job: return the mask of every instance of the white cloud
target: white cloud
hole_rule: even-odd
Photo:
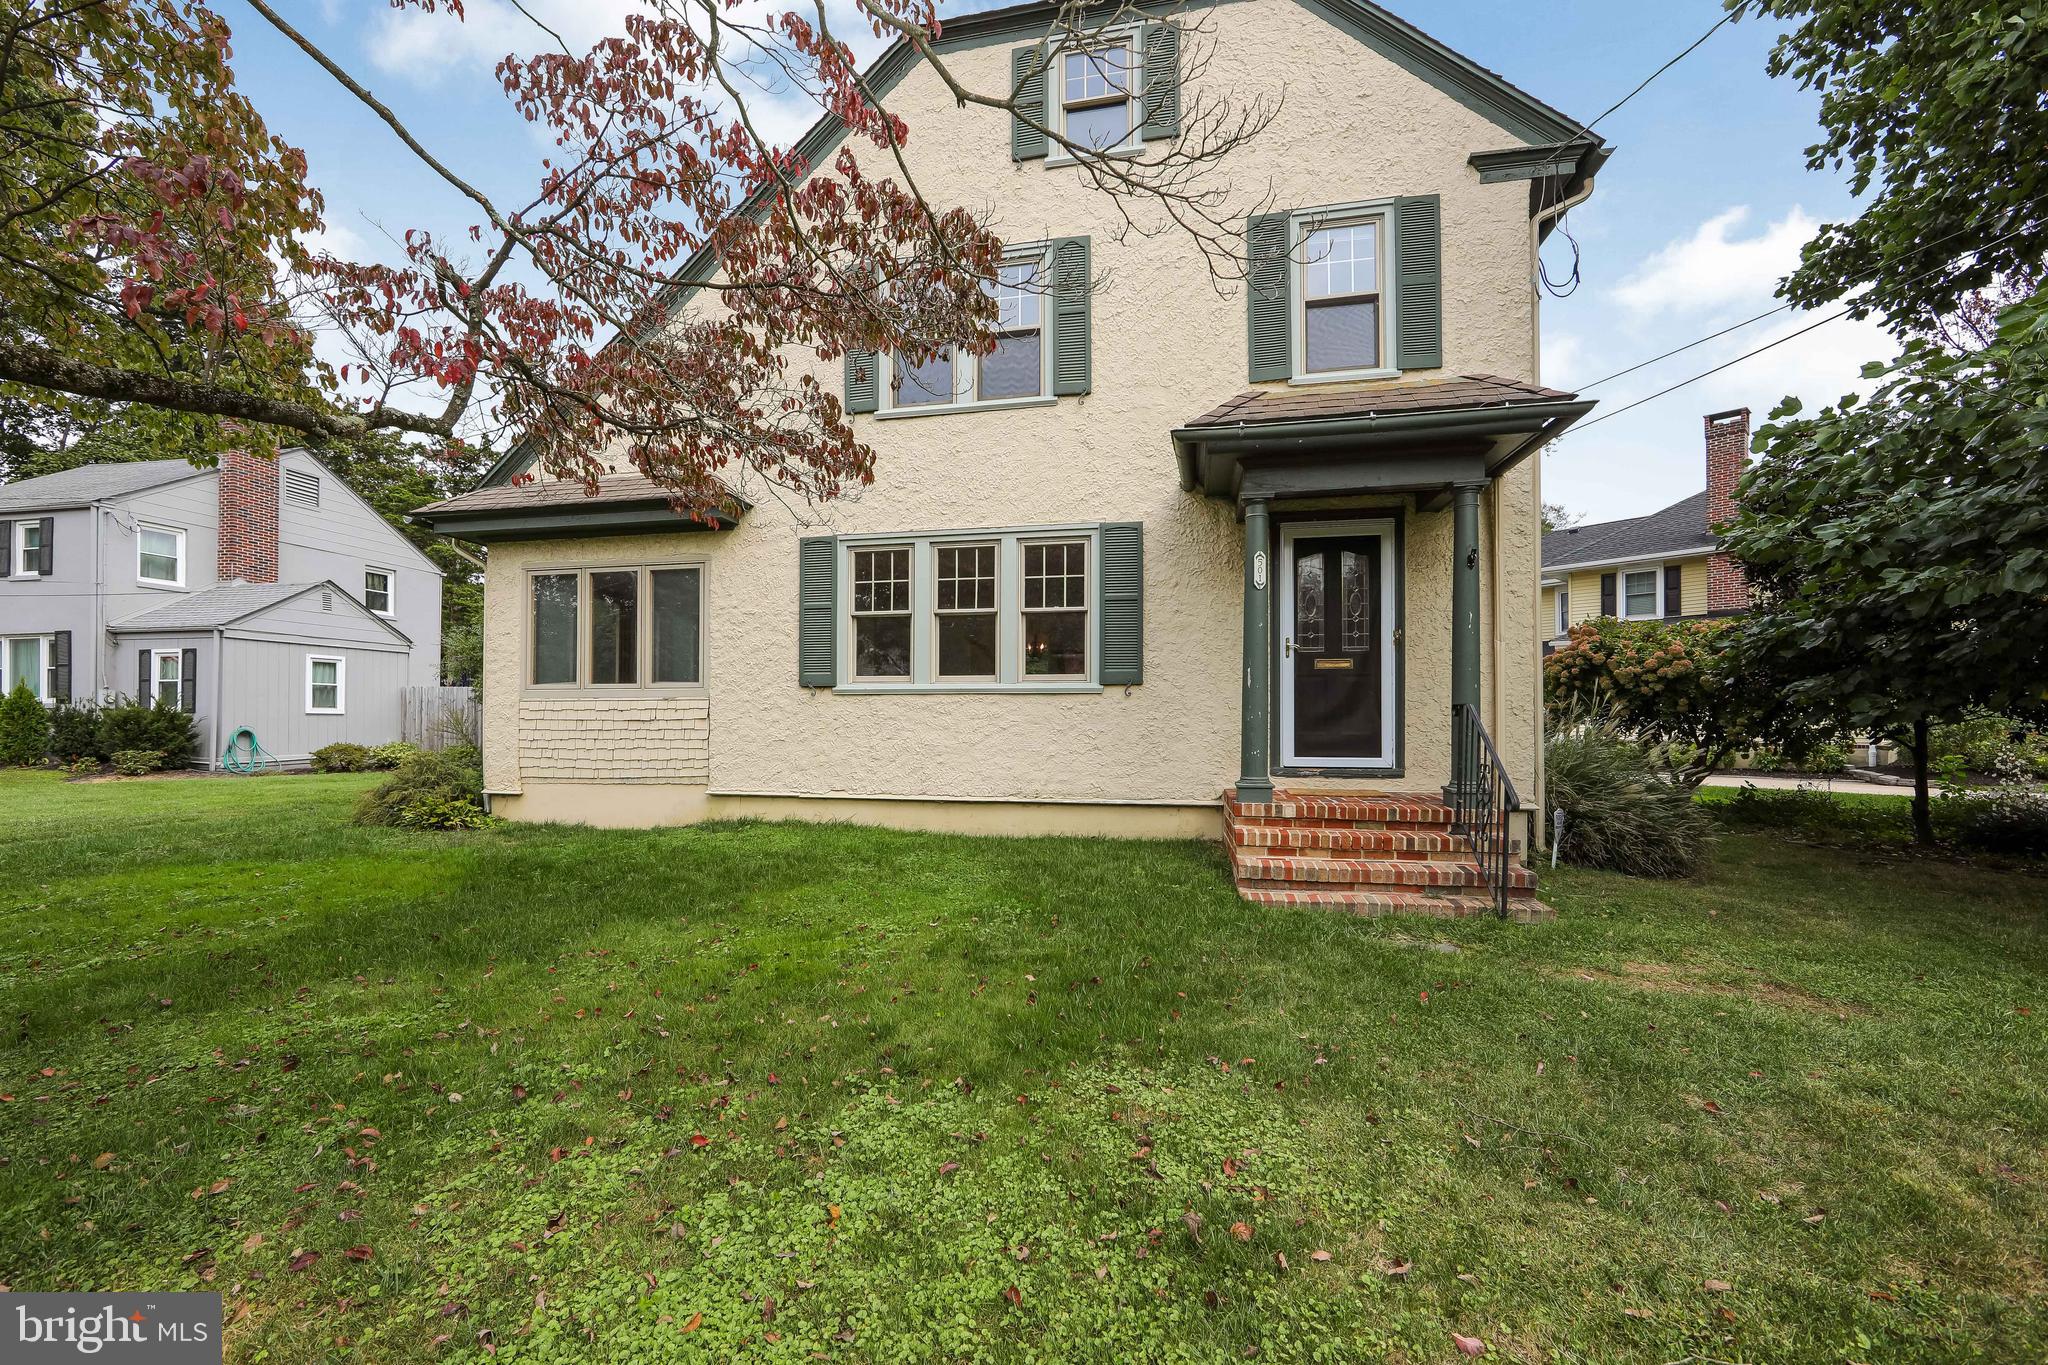
[[[1733,235],[1751,216],[1748,206],[1734,206],[1708,219],[1688,237],[1673,241],[1653,254],[1612,291],[1613,300],[1636,319],[1666,315],[1699,317],[1717,314],[1734,305],[1772,297],[1778,280],[1797,266],[1801,247],[1813,236],[1820,224],[1795,205],[1778,221],[1768,224],[1759,235],[1743,238]]]
[[[372,25],[364,44],[378,69],[426,84],[463,69],[490,71],[508,53],[527,55],[554,48],[553,42],[535,22],[553,31],[571,51],[582,54],[603,36],[622,34],[625,15],[645,8],[633,0],[526,0],[524,15],[505,0],[467,0],[461,19],[444,11],[428,13],[412,8],[384,10]]]

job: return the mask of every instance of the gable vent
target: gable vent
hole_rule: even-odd
[[[316,510],[320,505],[320,482],[318,476],[310,472],[287,468],[283,474],[283,492],[287,501]]]
[[[333,609],[333,598],[331,592],[323,591],[321,595],[322,612],[331,612]]]

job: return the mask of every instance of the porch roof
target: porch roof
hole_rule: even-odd
[[[1452,486],[1495,478],[1590,411],[1595,403],[1566,392],[1488,374],[1422,381],[1381,381],[1256,389],[1238,395],[1172,432],[1183,488],[1234,501],[1262,498],[1404,492],[1447,493]]]
[[[635,533],[729,530],[750,508],[738,495],[729,495],[729,506],[696,519],[673,508],[668,490],[637,472],[600,476],[594,490],[576,480],[540,478],[525,483],[489,486],[414,510],[407,517],[440,534],[480,542]]]

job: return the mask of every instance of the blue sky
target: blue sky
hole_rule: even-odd
[[[1544,382],[1573,389],[1774,305],[1773,288],[1819,223],[1851,215],[1854,206],[1839,175],[1807,171],[1803,149],[1817,139],[1816,98],[1763,71],[1774,29],[1754,21],[1728,25],[1597,129],[1618,148],[1591,200],[1568,223],[1581,248],[1581,286],[1570,298],[1544,300]],[[392,10],[381,0],[298,0],[279,9],[395,108],[439,156],[491,193],[511,200],[532,186],[545,142],[511,112],[490,71],[508,48],[534,49],[536,34],[500,0],[469,0],[469,22]],[[1894,345],[1872,324],[1841,320],[1559,443],[1545,457],[1545,496],[1594,521],[1650,512],[1705,486],[1701,415],[1744,405],[1761,418],[1788,392],[1814,406],[1856,386],[1861,363],[1890,356]],[[1720,14],[1718,0],[1393,0],[1389,9],[1576,118],[1592,118],[1707,29]],[[314,182],[326,192],[333,245],[346,254],[393,257],[389,239],[416,225],[457,233],[475,217],[307,59],[236,0],[219,0],[236,33],[240,79],[277,132],[308,151]],[[1591,391],[1606,413],[1813,320],[1788,312]],[[630,0],[527,0],[572,42],[616,30]],[[791,105],[774,111],[786,135],[799,133],[816,112]],[[1569,269],[1569,247],[1556,235],[1545,250],[1554,277]],[[993,5],[946,5],[947,14]]]

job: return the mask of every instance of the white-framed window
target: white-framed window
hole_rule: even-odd
[[[320,479],[316,474],[305,470],[286,468],[282,475],[282,492],[287,501],[312,509],[318,509],[321,501]]]
[[[181,707],[182,671],[182,650],[152,650],[151,669],[152,694],[149,700],[154,704],[175,710]]]
[[[699,688],[703,679],[702,565],[696,564],[536,568],[528,574],[526,685],[532,690],[616,693],[632,690]]]
[[[1084,679],[1089,673],[1089,545],[1085,539],[1026,541],[1022,547],[1022,593],[1021,612],[1023,673],[1030,678]]]
[[[345,675],[346,659],[341,656],[309,654],[306,661],[306,714],[345,714]]]
[[[381,616],[391,617],[395,611],[395,573],[389,569],[365,567],[363,603],[373,612]]]
[[[1560,585],[1555,591],[1556,607],[1555,632],[1559,638],[1568,634],[1570,622],[1568,589]]]
[[[180,588],[185,587],[185,556],[186,536],[184,530],[139,522],[136,534],[137,556],[137,580],[140,585]]]
[[[1137,50],[1135,29],[1092,36],[1084,43],[1056,53],[1052,77],[1056,84],[1058,131],[1069,141],[1100,152],[1129,147],[1138,136],[1140,119],[1138,95],[1142,65]]]
[[[1622,575],[1622,618],[1630,620],[1658,618],[1662,615],[1660,599],[1661,568],[1625,571]]]
[[[19,683],[26,681],[39,700],[47,704],[52,701],[54,693],[54,642],[50,636],[0,636],[0,695],[11,692]]]
[[[1051,392],[1049,370],[1051,347],[1047,336],[1045,298],[1050,279],[1049,248],[1042,244],[1017,249],[1000,264],[994,277],[983,281],[983,289],[994,297],[998,312],[994,351],[979,357],[959,346],[950,346],[936,356],[915,363],[900,353],[889,358],[881,408],[882,414],[948,410],[963,407],[1045,401]]]
[[[851,553],[852,606],[851,613],[852,677],[857,681],[909,681],[912,676],[912,546],[897,545],[856,548]]]
[[[1097,660],[1095,595],[1096,527],[1086,526],[926,533],[907,537],[853,537],[841,542],[841,676],[851,688],[912,688],[921,690],[1070,689],[1093,687]]]
[[[1319,210],[1297,215],[1292,224],[1290,313],[1295,377],[1305,381],[1382,376],[1396,372],[1390,364],[1392,325],[1389,284],[1392,263],[1391,202],[1338,209]]]
[[[37,519],[13,522],[12,573],[14,577],[40,577],[40,556],[43,543],[41,522]]]

